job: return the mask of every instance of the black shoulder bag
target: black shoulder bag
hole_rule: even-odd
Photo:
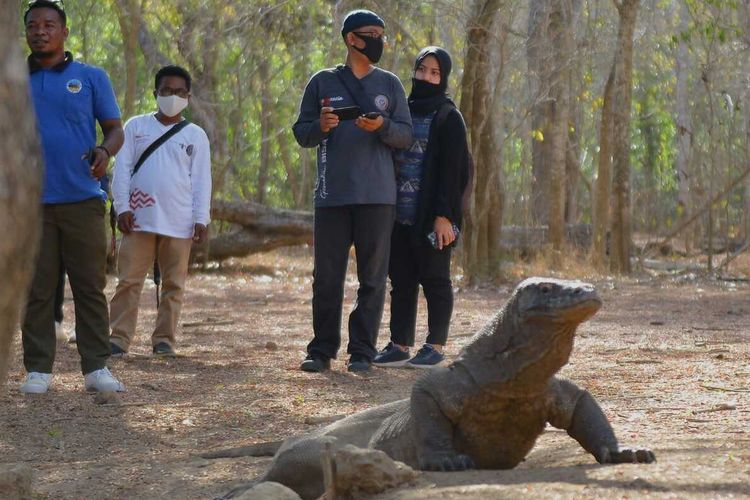
[[[175,125],[167,131],[144,150],[134,167],[130,177],[135,175],[147,158],[157,149],[169,139],[178,133],[188,125],[191,123],[187,120],[183,120]]]
[[[131,174],[131,179],[141,167],[147,158],[170,138],[186,127],[190,122],[187,120],[183,120],[171,128],[146,148],[141,155],[135,165]],[[114,209],[114,204],[112,203],[110,210],[110,222],[112,226],[116,225],[117,215]]]
[[[363,113],[374,112],[379,112],[370,101],[367,97],[363,86],[360,80],[356,78],[356,77],[348,66],[344,65],[337,65],[335,72],[336,74],[342,84],[358,106],[359,106]]]

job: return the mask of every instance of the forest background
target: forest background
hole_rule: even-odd
[[[414,57],[423,46],[434,44],[448,48],[455,60],[449,88],[465,116],[477,172],[462,256],[466,276],[471,282],[496,275],[503,255],[501,236],[503,226],[549,227],[545,248],[553,265],[581,223],[588,229],[583,252],[597,267],[628,273],[632,267],[634,233],[654,240],[674,233],[686,253],[698,249],[712,253],[737,249],[748,235],[750,123],[748,60],[750,4],[743,0],[586,0],[358,1],[84,0],[66,3],[71,33],[67,46],[79,59],[105,68],[110,74],[125,118],[154,109],[152,74],[164,63],[183,64],[195,77],[189,118],[204,127],[212,143],[215,200],[249,201],[278,208],[310,210],[315,179],[315,150],[298,148],[291,132],[304,86],[314,71],[343,62],[346,51],[339,33],[342,17],[353,8],[368,7],[385,18],[389,43],[380,66],[400,76],[408,93]],[[215,224],[214,234],[232,229],[228,224]]]
[[[551,268],[572,254],[609,274],[626,274],[645,264],[654,251],[691,255],[706,270],[747,246],[750,141],[748,1],[643,0],[308,1],[233,1],[67,0],[71,34],[67,47],[81,60],[104,67],[111,76],[125,118],[154,110],[153,73],[164,63],[184,64],[195,78],[189,117],[207,131],[213,144],[214,205],[267,206],[270,214],[309,214],[315,176],[314,151],[298,148],[290,132],[303,88],[312,72],[342,62],[345,52],[339,33],[342,16],[352,8],[369,7],[385,17],[390,44],[381,65],[399,75],[408,91],[413,58],[421,46],[443,44],[455,57],[450,87],[466,118],[476,170],[475,191],[457,267],[469,283],[495,277],[509,257],[501,242],[520,228],[548,230],[538,249]],[[123,406],[99,405],[82,392],[76,347],[58,348],[55,391],[32,402],[16,391],[4,391],[6,371],[13,387],[23,379],[17,328],[37,242],[41,158],[29,105],[19,0],[0,1],[0,240],[0,454],[32,465],[39,476],[35,489],[41,497],[138,497],[209,498],[224,493],[234,481],[259,475],[268,462],[253,460],[196,461],[195,452],[286,437],[309,429],[308,418],[353,412],[407,395],[417,374],[404,370],[379,370],[373,379],[347,375],[341,359],[327,378],[311,378],[297,369],[310,335],[310,254],[303,248],[252,256],[236,268],[192,274],[180,343],[181,357],[166,361],[142,355],[114,362],[128,388]],[[403,498],[473,498],[496,496],[613,496],[644,494],[687,497],[750,495],[744,478],[750,462],[747,436],[748,344],[747,280],[704,280],[688,273],[653,280],[594,278],[607,306],[581,329],[574,356],[563,374],[595,393],[624,442],[649,444],[660,460],[650,467],[597,467],[562,433],[546,433],[527,462],[514,471],[425,476],[428,485]],[[477,289],[461,286],[447,354],[453,358],[511,291],[504,283]],[[155,294],[143,293],[141,341],[155,317]],[[215,211],[212,229],[217,240],[242,228]],[[346,284],[350,302],[356,293],[356,278]],[[591,272],[569,272],[570,276],[590,279]],[[452,497],[434,484],[454,487]],[[72,301],[66,301],[66,317],[72,318]]]

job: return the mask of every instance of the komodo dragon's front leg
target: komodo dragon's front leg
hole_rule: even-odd
[[[416,451],[420,470],[449,471],[456,471],[474,468],[474,463],[468,455],[458,454],[455,449],[453,440],[454,432],[454,423],[449,416],[458,414],[462,398],[460,388],[454,387],[455,381],[447,384],[448,370],[444,368],[438,368],[415,383],[412,390],[410,405],[411,415],[414,423]]]
[[[593,455],[600,464],[632,463],[649,463],[657,461],[654,454],[650,449],[633,449],[620,447],[614,432],[602,410],[592,395],[569,381],[555,378],[550,384],[550,400],[548,422],[555,427],[566,430],[570,436],[580,443],[583,448]]]

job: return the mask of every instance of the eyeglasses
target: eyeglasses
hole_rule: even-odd
[[[376,32],[363,32],[353,31],[351,32],[360,37],[364,37],[376,39],[382,39],[383,42],[387,44],[388,40],[387,35]]]
[[[158,95],[164,97],[175,95],[182,98],[188,98],[191,93],[187,90],[182,88],[178,89],[174,89],[169,87],[163,87],[157,91]]]

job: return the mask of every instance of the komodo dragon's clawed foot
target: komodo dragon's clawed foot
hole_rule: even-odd
[[[475,465],[473,461],[469,456],[460,454],[453,454],[441,453],[439,454],[432,454],[431,456],[420,459],[420,469],[428,471],[461,471],[475,468]]]
[[[657,461],[655,455],[651,450],[645,449],[620,448],[619,450],[605,450],[599,462],[603,464],[637,463],[652,463]]]

